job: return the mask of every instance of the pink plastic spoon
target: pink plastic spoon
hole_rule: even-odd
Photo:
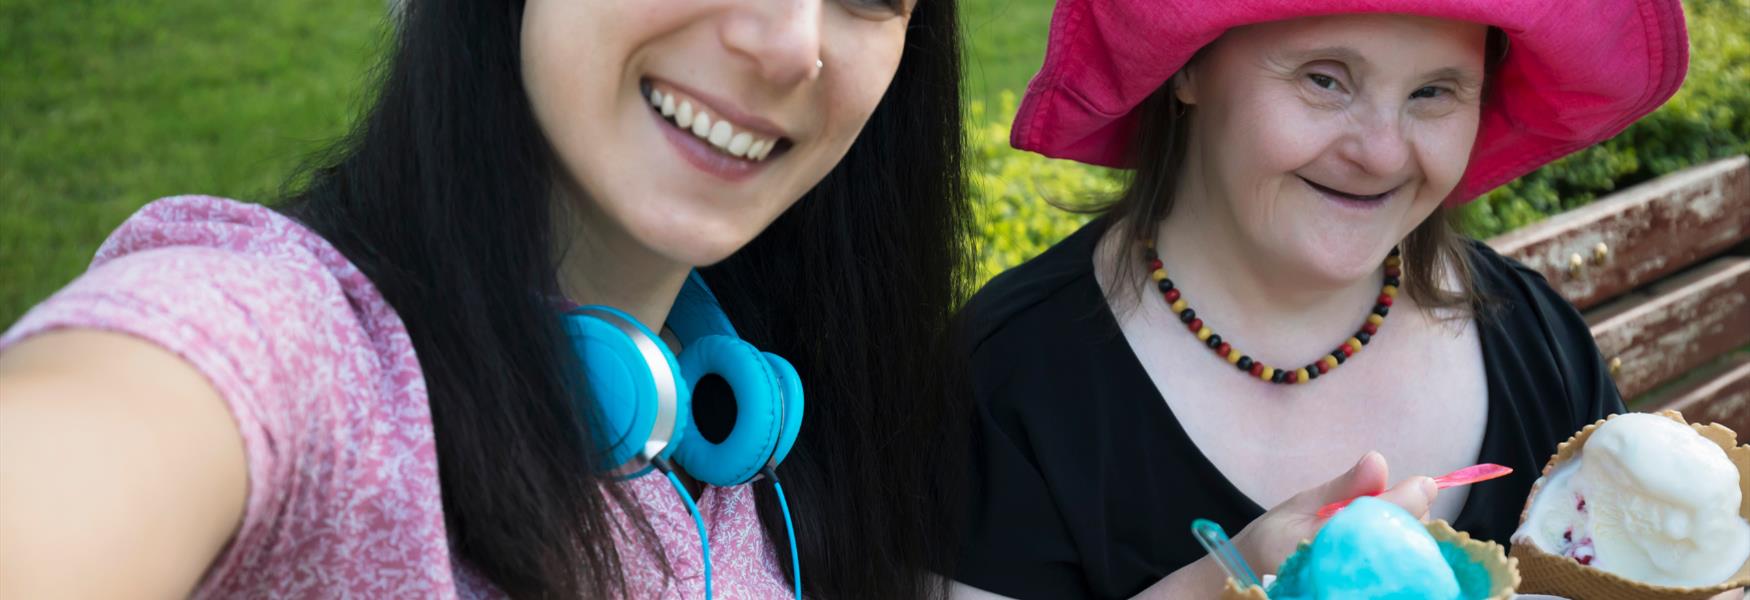
[[[1495,479],[1512,473],[1514,469],[1496,464],[1486,463],[1463,468],[1447,474],[1434,478],[1438,489],[1445,489]],[[1332,503],[1325,506],[1318,511],[1317,516],[1322,519],[1330,517],[1355,500],[1351,499]]]

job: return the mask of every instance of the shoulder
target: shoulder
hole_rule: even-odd
[[[1078,310],[1086,312],[1100,307],[1088,305],[1084,286],[1099,286],[1093,279],[1093,250],[1105,228],[1097,219],[1035,257],[994,277],[963,307],[960,314],[962,343],[966,351],[975,354],[995,341],[1017,336],[1032,337],[1042,328],[1051,329],[1062,324],[1065,311]]]

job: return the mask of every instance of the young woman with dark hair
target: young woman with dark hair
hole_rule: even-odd
[[[788,597],[793,574],[787,528],[771,485],[704,486],[680,467],[675,475],[698,498],[717,569],[706,572],[692,518],[662,477],[619,478],[603,469],[596,410],[572,404],[588,383],[562,319],[565,305],[609,305],[658,330],[696,266],[743,340],[794,365],[809,402],[799,435],[782,468],[806,595],[827,598],[923,597],[939,594],[950,526],[939,503],[962,443],[950,394],[958,371],[943,344],[951,307],[964,293],[969,216],[961,172],[958,34],[953,0],[691,0],[654,4],[524,0],[418,0],[405,4],[370,107],[345,142],[314,163],[306,183],[272,210],[210,197],[167,198],[144,207],[105,243],[88,273],[31,311],[0,342],[0,596],[698,597],[709,576],[719,597]],[[700,432],[734,427],[732,408],[700,394],[693,409]]]

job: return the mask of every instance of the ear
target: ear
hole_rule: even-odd
[[[1192,73],[1192,65],[1188,64],[1170,78],[1168,84],[1172,86],[1173,93],[1180,103],[1189,106],[1197,104],[1197,91]]]

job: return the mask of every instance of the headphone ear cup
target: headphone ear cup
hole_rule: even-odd
[[[590,427],[590,434],[598,455],[597,468],[633,478],[651,469],[641,456],[654,441],[665,446],[654,450],[657,457],[666,458],[674,452],[686,430],[680,424],[690,422],[688,390],[677,361],[650,332],[626,314],[601,307],[588,307],[564,316],[564,326],[583,370],[584,388],[572,401],[574,410]],[[653,359],[666,363],[666,373],[656,373],[664,365],[652,365]],[[645,334],[647,343],[641,344],[636,335]],[[669,378],[666,387],[655,377]],[[674,399],[665,401],[664,392],[672,393]]]
[[[786,359],[771,353],[762,353],[777,377],[782,409],[782,420],[777,445],[769,461],[774,468],[785,459],[795,443],[801,429],[804,412],[804,393],[798,372]]]
[[[683,350],[679,361],[689,389],[696,390],[700,381],[708,376],[722,377],[734,395],[735,417],[733,427],[721,441],[714,442],[700,433],[695,419],[687,419],[685,439],[677,450],[675,458],[693,477],[715,486],[737,485],[752,479],[766,463],[777,447],[781,428],[781,382],[763,354],[750,344],[732,336],[712,335],[696,339]]]

